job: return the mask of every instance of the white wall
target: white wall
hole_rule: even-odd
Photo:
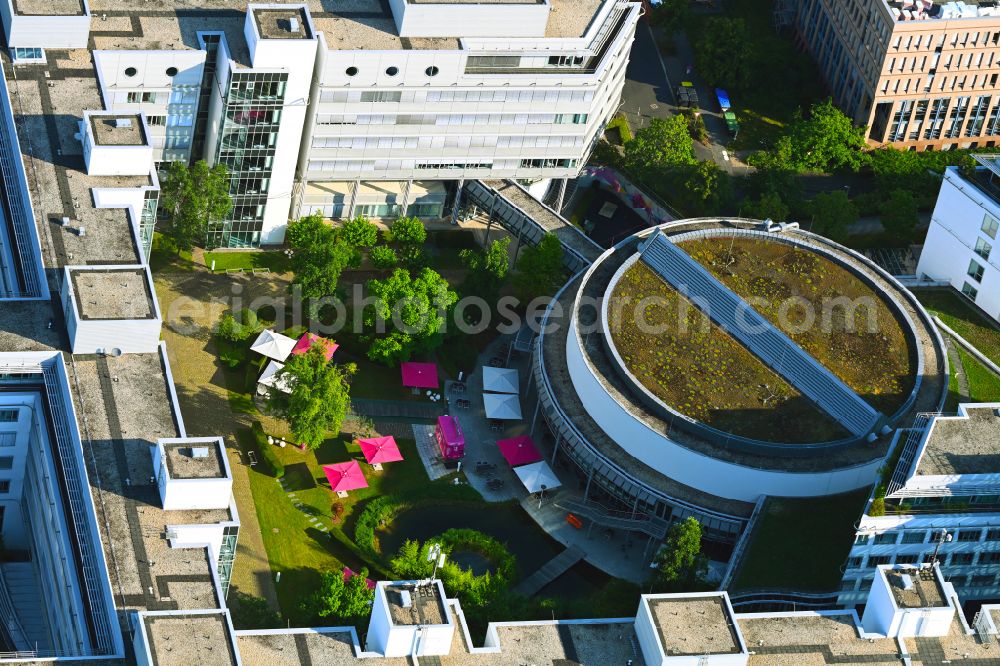
[[[404,0],[389,0],[400,37],[542,37],[545,33],[550,11],[549,3],[511,4],[494,3],[466,4],[448,3],[434,4],[426,2],[412,4]]]
[[[568,327],[567,342],[567,366],[573,385],[590,415],[613,440],[626,452],[660,473],[681,483],[714,495],[754,503],[761,494],[790,497],[810,497],[842,493],[869,485],[876,478],[882,460],[876,460],[856,467],[813,473],[797,473],[759,469],[730,463],[698,453],[675,442],[638,419],[613,398],[597,378],[583,356],[575,322]]]
[[[417,642],[418,625],[397,625],[392,622],[385,590],[386,585],[394,585],[392,581],[381,581],[377,583],[374,603],[370,617],[366,649],[386,657],[427,656],[436,656],[447,655],[450,651],[455,629],[454,621],[450,612],[446,612],[446,624],[436,625],[421,625],[420,630],[420,638]],[[446,598],[443,586],[439,580],[432,584],[437,586],[439,597],[447,608]],[[401,581],[406,584],[415,581]]]
[[[948,282],[956,289],[961,290],[966,281],[979,291],[975,303],[994,319],[1000,319],[1000,233],[995,240],[981,231],[984,215],[988,214],[1000,220],[1000,206],[976,187],[962,179],[956,167],[949,167],[946,172],[917,267],[917,274]],[[978,283],[966,274],[972,259],[985,268],[983,280]],[[989,261],[974,252],[979,237],[994,246]]]
[[[87,48],[91,20],[89,15],[71,16],[36,16],[14,15],[12,0],[0,0],[0,12],[2,16],[9,47],[39,47],[47,49],[70,49]],[[29,3],[35,0],[20,0]]]
[[[162,320],[148,266],[95,266],[92,270],[137,269],[144,272],[148,290],[152,296],[151,301],[153,315],[150,319],[132,320],[121,319],[109,320],[86,320],[81,318],[76,306],[70,271],[87,270],[87,267],[68,267],[64,269],[61,291],[61,299],[72,350],[73,354],[92,354],[109,353],[115,348],[124,353],[152,353],[158,351]]]

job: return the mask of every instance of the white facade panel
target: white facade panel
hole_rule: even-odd
[[[3,15],[3,22],[6,30],[7,44],[10,48],[19,47],[53,49],[71,49],[86,48],[88,43],[91,19],[88,13],[75,16],[14,15],[12,0],[0,0],[0,11]],[[24,2],[33,0],[20,0]]]
[[[399,34],[403,37],[542,37],[545,33],[550,10],[548,2],[539,2],[532,4],[476,3],[434,3],[428,2],[412,3],[405,0],[389,0]]]

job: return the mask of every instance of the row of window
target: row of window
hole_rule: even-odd
[[[844,570],[871,568],[883,565],[915,565],[928,562],[933,558],[933,549],[929,551],[917,554],[879,555],[849,557]],[[989,552],[957,552],[953,553],[939,552],[937,561],[942,567],[949,566],[995,565],[1000,564],[1000,551],[993,551]]]
[[[336,89],[338,90],[323,90],[320,95],[320,103],[396,102],[406,103],[421,102],[518,102],[522,103],[541,102],[551,103],[564,102],[574,102],[587,103],[593,100],[594,91],[572,90],[477,90],[455,91],[359,91]]]
[[[938,35],[937,43],[934,45],[934,36],[930,34],[914,33],[907,35],[904,39],[903,35],[896,36],[892,44],[893,49],[920,49],[922,45],[925,48],[941,48],[948,40],[947,32]],[[985,46],[989,44],[995,45],[1000,44],[1000,32],[975,32],[955,33],[951,35],[950,47],[955,47],[959,46],[966,47]]]
[[[18,420],[19,410],[10,408],[4,408],[0,410],[0,422],[15,422]]]
[[[309,165],[309,172],[351,172],[374,171],[393,171],[413,169],[422,170],[468,170],[509,169],[576,168],[579,160],[570,158],[526,158],[518,160],[508,160],[465,162],[426,161],[422,162],[411,159],[357,160],[310,160]]]
[[[961,75],[936,77],[935,71],[931,70],[926,77],[899,78],[895,79],[884,77],[882,81],[881,94],[885,95],[890,93],[890,85],[892,95],[916,93],[920,91],[926,92],[950,90],[965,90],[968,84],[969,90],[996,88],[998,81],[998,74],[975,74],[969,79],[968,75]],[[935,88],[935,79],[938,83]]]
[[[992,587],[997,584],[997,576],[994,574],[977,574],[975,575],[960,575],[958,576],[946,575],[946,580],[958,588],[975,588]],[[866,592],[871,588],[873,581],[873,576],[868,576],[860,579],[854,578],[846,578],[841,581],[840,590],[847,592],[853,591]]]
[[[941,64],[941,53],[934,53],[930,59],[930,69],[934,70],[940,65],[950,70],[954,63],[955,69],[972,68],[975,61],[975,69],[992,68],[996,56],[995,52],[989,52],[988,57],[986,52],[974,53],[970,52],[966,54],[961,53],[955,54],[949,54],[945,56],[943,64]],[[927,70],[928,56],[912,56],[914,57],[890,58],[887,71],[890,73],[894,71],[902,72],[907,71],[913,72],[918,71],[923,72]],[[899,68],[895,68],[898,62]]]
[[[929,543],[937,539],[940,532],[935,530],[906,530],[902,531],[888,531],[874,535],[864,534],[858,534],[855,538],[855,544],[860,545],[872,543],[876,545],[893,544],[912,544]],[[966,528],[964,529],[951,531],[952,540],[960,542],[978,542],[984,540],[984,528]],[[1000,541],[1000,528],[987,528],[985,532],[985,541]],[[982,503],[988,504],[997,502],[997,496],[984,496]]]
[[[474,113],[472,114],[317,114],[318,125],[426,125],[430,126],[481,125],[520,125],[543,124],[586,124],[589,114],[482,114]]]
[[[377,149],[392,149],[397,150],[435,148],[483,148],[487,147],[512,148],[579,147],[583,145],[583,136],[440,136],[432,137],[315,137],[312,141],[312,148],[334,148],[358,150]]]
[[[439,67],[434,66],[430,66],[425,69],[425,75],[429,77],[433,77],[440,73]],[[351,66],[346,68],[345,73],[348,77],[353,77],[360,73],[359,67]],[[399,71],[398,67],[390,66],[384,71],[388,76],[393,77],[397,75]]]

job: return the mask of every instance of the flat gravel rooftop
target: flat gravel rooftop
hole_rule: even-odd
[[[153,297],[149,288],[145,271],[140,269],[118,269],[114,270],[71,270],[70,273],[76,298],[75,305],[82,320],[129,320],[150,319],[155,316]]]
[[[1000,419],[991,408],[968,409],[967,417],[948,417],[935,419],[916,470],[916,475],[930,475],[981,474],[994,473],[1000,466]]]

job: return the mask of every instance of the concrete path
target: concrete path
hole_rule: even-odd
[[[431,425],[419,424],[412,424],[412,431],[421,460],[431,481],[444,477],[449,473],[440,456],[438,446],[434,434],[435,427]]]
[[[382,417],[388,417],[402,419],[435,419],[446,412],[446,407],[443,401],[437,403],[400,400],[359,399],[351,400],[351,414],[366,416],[375,419]]]
[[[513,591],[524,596],[532,596],[567,571],[584,558],[584,552],[576,546],[570,546],[560,553],[518,584]]]
[[[970,389],[968,379],[956,345],[952,338],[948,336],[944,336],[944,340],[949,361],[949,363],[954,370],[954,372],[958,386],[959,402],[970,402]]]

